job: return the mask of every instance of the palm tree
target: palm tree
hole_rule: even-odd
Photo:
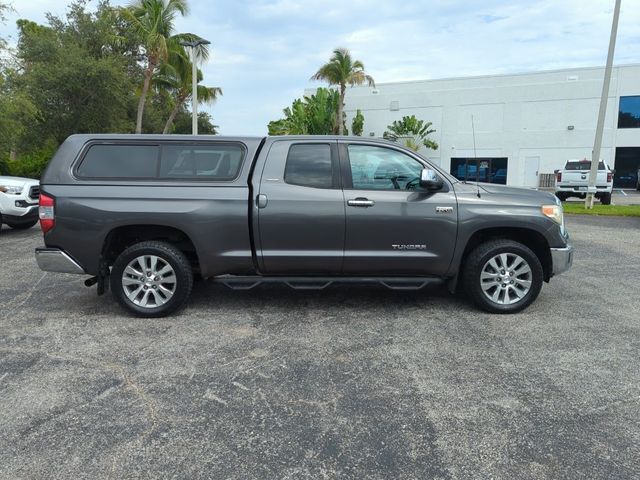
[[[432,128],[432,122],[422,120],[418,120],[414,114],[410,116],[405,116],[399,121],[395,121],[390,125],[387,126],[387,131],[384,131],[383,138],[395,141],[401,140],[405,146],[417,152],[423,146],[428,149],[438,150],[438,143],[426,137],[437,130]]]
[[[167,61],[170,55],[184,56],[186,61],[186,54],[179,42],[184,41],[192,41],[201,39],[195,34],[173,34],[175,18],[177,14],[186,15],[188,11],[187,0],[137,0],[123,11],[124,18],[130,22],[133,29],[139,37],[144,50],[144,56],[146,60],[146,65],[144,69],[144,79],[137,110],[136,133],[141,133],[143,114],[147,95],[153,76],[161,64]],[[196,52],[196,57],[206,59],[208,55],[207,45],[199,45]]]
[[[174,106],[168,118],[162,134],[167,134],[171,127],[177,114],[187,101],[191,101],[192,97],[192,69],[190,64],[179,65],[177,67],[170,64],[166,64],[161,67],[159,74],[154,81],[156,88],[165,90],[170,92],[174,100]],[[221,87],[209,87],[197,84],[197,92],[198,104],[213,104],[222,93]],[[198,68],[197,73],[197,79],[198,83],[204,78],[202,73]]]
[[[322,80],[326,81],[331,85],[337,85],[340,89],[340,99],[336,115],[336,123],[339,135],[343,135],[343,111],[345,94],[347,85],[353,86],[368,83],[369,86],[375,87],[375,83],[372,77],[365,73],[363,63],[358,60],[353,60],[349,51],[343,48],[336,48],[328,63],[322,65],[315,75],[311,76],[311,80]]]

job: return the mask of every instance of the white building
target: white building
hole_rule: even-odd
[[[533,73],[427,80],[378,84],[375,88],[359,87],[348,89],[345,102],[348,128],[356,111],[361,110],[365,117],[364,136],[381,136],[388,125],[408,114],[432,122],[436,132],[430,136],[440,145],[439,150],[423,152],[433,161],[460,178],[466,176],[483,180],[522,186],[539,186],[542,178],[539,174],[551,174],[562,167],[567,159],[591,158],[604,72],[604,68],[579,68]],[[640,65],[620,65],[613,69],[601,157],[616,167],[615,186],[620,187],[635,187],[637,170],[640,166]],[[474,119],[476,151],[474,155],[472,128],[472,114]],[[311,88],[306,94],[315,92]]]

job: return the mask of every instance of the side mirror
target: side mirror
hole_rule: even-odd
[[[424,168],[421,173],[420,185],[424,188],[429,191],[435,191],[443,189],[443,180],[438,177],[437,173],[433,170],[428,168]]]

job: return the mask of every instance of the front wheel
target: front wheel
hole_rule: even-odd
[[[191,266],[185,254],[172,245],[164,242],[154,241],[144,241],[136,244],[128,248],[117,257],[110,274],[112,291],[119,303],[128,310],[141,317],[162,317],[174,312],[184,306],[190,295],[193,284],[193,275]]]
[[[462,273],[463,284],[466,291],[480,308],[491,313],[514,313],[522,310],[531,304],[540,293],[544,276],[541,263],[536,254],[523,244],[510,240],[491,240],[479,245],[467,256]]]

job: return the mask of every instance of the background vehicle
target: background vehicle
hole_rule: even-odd
[[[243,290],[265,282],[283,282],[295,288],[323,288],[332,283],[380,284],[393,289],[417,289],[431,284],[446,283],[452,292],[460,282],[477,305],[490,312],[505,313],[520,311],[536,299],[544,281],[571,267],[572,247],[568,244],[560,201],[548,193],[489,184],[481,185],[461,183],[414,152],[391,142],[358,137],[288,136],[266,138],[146,135],[74,135],[64,142],[43,175],[40,214],[46,247],[36,249],[37,262],[43,270],[93,275],[86,285],[97,284],[101,294],[109,285],[118,301],[132,312],[146,317],[165,315],[183,306],[189,296],[194,274]]]
[[[584,159],[582,160],[569,160],[565,165],[564,169],[556,172],[555,187],[555,193],[558,198],[563,201],[571,197],[585,198],[588,189],[589,175],[591,164],[590,160]],[[613,188],[613,172],[605,162],[601,160],[599,163],[596,184],[597,193],[595,194],[596,198],[600,200],[602,204],[607,205],[611,204],[611,196]]]
[[[30,228],[38,222],[38,213],[39,181],[27,178],[0,176],[0,228],[3,223],[15,229],[23,229]]]

